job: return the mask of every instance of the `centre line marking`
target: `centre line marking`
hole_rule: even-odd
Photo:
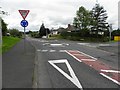
[[[56,52],[56,50],[51,50],[48,52]]]
[[[41,52],[47,52],[49,50],[41,50]]]
[[[59,50],[59,52],[65,52],[65,50]]]

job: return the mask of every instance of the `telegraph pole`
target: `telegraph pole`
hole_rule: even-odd
[[[111,40],[112,35],[111,37],[112,30],[112,24],[109,24],[109,41],[111,41]]]

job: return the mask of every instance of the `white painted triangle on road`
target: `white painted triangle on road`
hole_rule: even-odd
[[[74,72],[72,68],[67,60],[68,59],[63,59],[59,60],[55,60],[47,61],[55,68],[68,79],[79,88],[82,90],[83,90],[82,86],[79,81]],[[71,76],[70,76],[66,73],[60,68],[56,65],[55,64],[58,63],[65,63],[69,71]]]

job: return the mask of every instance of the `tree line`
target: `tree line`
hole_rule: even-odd
[[[82,6],[78,9],[80,10],[77,10],[76,14],[76,18],[75,16],[73,23],[74,27],[79,28],[77,29],[81,30],[82,33],[83,31],[83,37],[86,32],[88,35],[88,32],[92,34],[90,35],[94,34],[95,37],[99,37],[100,33],[99,35],[100,31],[101,33],[103,32],[104,34],[100,34],[105,36],[107,35],[106,32],[109,32],[109,25],[107,21],[108,16],[107,15],[106,10],[104,10],[104,7],[99,5],[100,4],[96,4],[92,9],[93,10],[86,10],[86,8]]]
[[[21,33],[18,29],[12,28],[14,29],[9,29],[8,30],[7,25],[3,19],[1,19],[2,29],[2,36],[7,36],[20,37],[18,38],[22,37],[22,31]]]
[[[107,19],[108,17],[107,12],[102,5],[101,7],[100,4],[95,4],[95,6],[91,9],[93,10],[88,10],[84,7],[83,6],[79,7],[80,8],[76,11],[76,15],[73,20],[73,25],[75,28],[74,32],[62,32],[61,34],[63,38],[65,38],[75,40],[84,40],[82,39],[90,40],[88,39],[95,40],[108,41],[109,39],[110,30],[109,32],[110,27],[109,22],[108,24]],[[118,35],[120,36],[120,31],[119,29],[112,32],[112,38],[113,40],[113,36]]]

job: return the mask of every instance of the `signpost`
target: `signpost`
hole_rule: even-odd
[[[31,10],[18,10],[21,15],[23,19],[20,23],[23,28],[24,26],[24,51],[25,49],[25,38],[26,40],[25,33],[25,27],[29,26],[28,25],[28,21],[25,20],[25,19],[30,11]]]
[[[24,20],[25,20],[25,19],[30,11],[31,10],[18,10]]]

